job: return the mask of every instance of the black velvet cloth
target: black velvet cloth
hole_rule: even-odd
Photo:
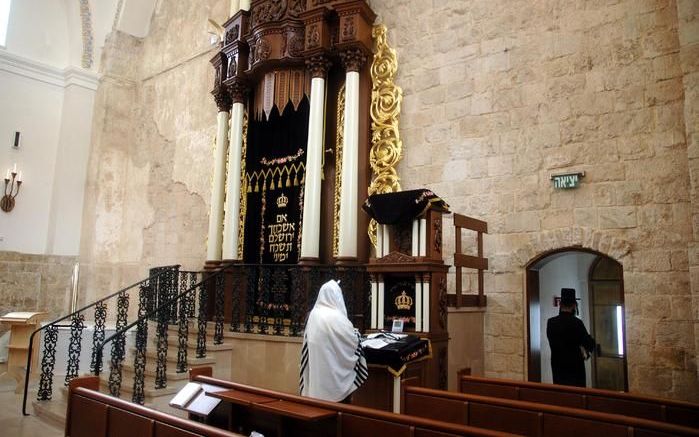
[[[253,181],[247,196],[247,210],[245,220],[245,226],[243,260],[247,263],[295,264],[298,260],[298,251],[302,216],[303,170],[297,174],[280,177],[278,173],[266,181],[265,190],[262,189],[263,180]],[[275,106],[268,117],[257,120],[251,117],[248,123],[247,149],[245,162],[247,175],[265,169],[269,170],[292,164],[305,163],[306,156],[309,110],[309,101],[304,97],[297,109],[289,102],[281,114]],[[294,224],[294,239],[289,257],[282,259],[273,255],[270,245],[275,243],[270,237],[271,226],[285,223]],[[280,207],[277,201],[282,194],[286,199],[286,206]],[[280,214],[284,215],[284,221],[280,221]],[[296,157],[292,159],[283,158]]]
[[[368,364],[388,366],[396,373],[401,373],[404,365],[430,354],[429,340],[420,338],[414,335],[408,335],[407,337],[387,345],[380,349],[364,348],[364,353]]]
[[[381,224],[393,225],[406,222],[409,222],[425,213],[428,208],[442,209],[448,211],[449,206],[445,201],[428,189],[422,189],[412,190],[381,194],[375,194],[368,197],[362,206],[365,212],[372,218]]]

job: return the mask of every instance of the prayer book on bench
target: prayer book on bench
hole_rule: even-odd
[[[194,382],[190,382],[181,389],[169,403],[170,406],[187,411],[187,412],[201,416],[208,416],[215,407],[220,403],[220,399],[215,398],[207,395],[207,392],[214,392],[224,390],[224,388]]]

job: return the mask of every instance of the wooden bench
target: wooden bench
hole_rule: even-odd
[[[180,418],[132,403],[98,392],[99,384],[99,377],[81,377],[70,381],[66,420],[65,435],[72,437],[193,437],[197,436],[214,437],[239,437],[241,435],[192,421]]]
[[[501,432],[452,423],[442,422],[426,418],[406,416],[368,408],[313,399],[216,379],[206,375],[211,373],[205,369],[200,368],[191,372],[190,377],[193,381],[229,389],[212,395],[221,398],[231,406],[229,422],[231,429],[248,434],[252,429],[261,432],[267,437],[275,435],[312,436],[342,436],[346,437],[384,435],[392,437],[443,437],[468,435],[481,436],[512,435]]]
[[[606,390],[594,389],[539,383],[477,377],[460,375],[459,382],[459,391],[463,393],[517,400],[618,414],[665,422],[690,427],[699,428],[699,405],[692,403]]]
[[[403,414],[427,417],[437,420],[532,436],[556,436],[567,435],[596,437],[669,436],[699,436],[698,429],[633,417],[537,403],[436,390],[406,385],[403,389]]]

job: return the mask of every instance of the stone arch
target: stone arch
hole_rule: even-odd
[[[618,238],[603,231],[581,227],[569,227],[532,234],[529,243],[515,252],[514,257],[519,268],[526,268],[539,259],[551,253],[567,249],[573,250],[585,249],[590,250],[611,258],[623,265],[631,249],[630,243],[623,239]]]

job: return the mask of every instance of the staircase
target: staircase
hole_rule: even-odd
[[[42,327],[32,335],[30,342],[42,340],[38,379],[28,369],[22,413],[28,414],[26,400],[32,398],[31,406],[37,418],[54,425],[63,426],[67,407],[67,388],[65,382],[79,375],[100,375],[101,391],[172,414],[182,414],[168,406],[168,402],[177,391],[188,382],[188,369],[200,366],[212,366],[216,377],[230,378],[232,344],[223,342],[223,306],[215,305],[213,317],[208,314],[209,294],[218,297],[223,293],[223,270],[216,272],[181,272],[178,265],[151,269],[149,277]],[[116,321],[112,328],[106,328],[109,314]],[[66,358],[65,370],[56,364]],[[84,324],[89,315],[94,323]],[[129,311],[129,306],[136,304],[138,309]],[[59,349],[67,344],[67,354]],[[129,314],[137,315],[129,321]]]

